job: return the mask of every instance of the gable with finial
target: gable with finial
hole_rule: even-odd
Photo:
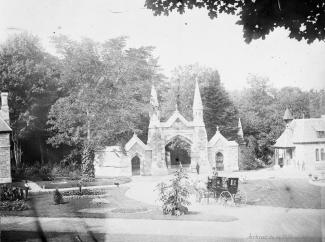
[[[145,150],[146,146],[138,137],[135,133],[134,133],[133,137],[129,140],[125,146],[125,149],[127,152],[131,150],[134,146],[138,145],[141,149]]]
[[[185,119],[180,113],[178,110],[177,106],[176,104],[176,109],[173,114],[167,121],[164,126],[166,127],[170,127],[175,126],[175,128],[180,128],[186,126],[184,127],[189,127],[191,126],[190,122]]]

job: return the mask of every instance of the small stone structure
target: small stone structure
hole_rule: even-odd
[[[214,166],[219,170],[230,171],[235,171],[239,169],[239,160],[240,152],[238,143],[234,141],[229,141],[220,133],[219,128],[208,143],[206,130],[203,118],[203,108],[198,83],[196,82],[194,95],[193,108],[193,121],[188,121],[183,117],[176,106],[174,112],[168,120],[163,123],[160,119],[159,103],[156,90],[152,86],[150,103],[152,107],[152,112],[150,112],[150,119],[147,144],[143,143],[135,134],[125,146],[125,153],[117,146],[106,147],[108,148],[96,152],[95,161],[95,177],[126,175],[167,175],[169,169],[179,165],[179,163],[190,168],[195,173],[198,163],[200,173],[209,173]],[[182,143],[185,149],[172,148],[175,143]],[[242,128],[239,119],[239,134],[243,140],[243,136]]]
[[[9,120],[9,110],[7,98],[9,93],[3,92],[1,94],[1,100],[0,121],[0,184],[3,183],[8,183],[12,182],[11,174],[10,143],[10,134],[12,130],[11,131]]]

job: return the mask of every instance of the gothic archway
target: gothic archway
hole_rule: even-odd
[[[132,176],[139,175],[140,175],[140,159],[137,155],[135,156],[134,156],[131,160]]]
[[[189,167],[191,163],[191,144],[187,139],[182,137],[183,136],[175,136],[175,137],[169,140],[165,147],[166,160],[166,164],[168,168],[173,168],[179,166],[181,162],[183,167]]]
[[[216,165],[216,169],[219,171],[223,171],[224,169],[224,157],[222,153],[221,152],[217,152],[215,158]]]

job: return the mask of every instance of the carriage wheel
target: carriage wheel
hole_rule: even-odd
[[[237,205],[245,205],[247,201],[247,197],[245,192],[241,191],[238,191],[234,196],[234,203]]]
[[[231,192],[225,191],[221,192],[221,193],[218,200],[219,202],[220,203],[224,205],[232,205],[234,202],[234,200],[231,194],[229,193]]]

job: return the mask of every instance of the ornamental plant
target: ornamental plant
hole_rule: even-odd
[[[175,173],[174,177],[167,183],[162,182],[157,185],[157,187],[159,194],[159,198],[158,198],[162,205],[163,214],[169,214],[177,216],[183,215],[188,213],[188,208],[187,206],[191,204],[188,199],[190,194],[189,188],[190,186],[188,176],[184,170],[181,166]]]
[[[58,189],[56,189],[53,194],[53,200],[56,205],[58,204],[62,204],[63,202],[63,197],[61,193],[60,193]]]

